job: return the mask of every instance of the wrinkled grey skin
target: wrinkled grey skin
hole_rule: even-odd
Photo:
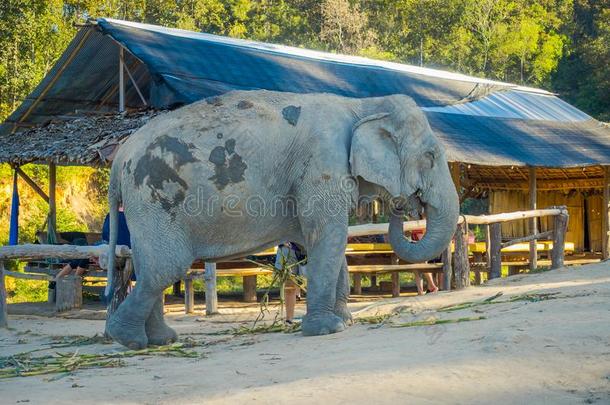
[[[161,296],[163,289],[183,277],[195,258],[213,262],[242,257],[276,245],[282,241],[293,241],[304,246],[308,254],[308,286],[307,313],[302,326],[304,335],[319,335],[342,331],[351,318],[346,305],[349,292],[349,282],[345,257],[349,213],[364,190],[395,200],[404,206],[409,198],[423,205],[429,222],[429,229],[422,241],[413,244],[403,237],[401,211],[393,214],[390,231],[391,241],[397,253],[410,263],[435,258],[449,243],[457,221],[458,199],[450,176],[443,149],[434,136],[423,113],[408,96],[398,95],[378,98],[354,99],[325,94],[308,95],[262,91],[239,91],[195,103],[158,117],[133,134],[121,148],[113,162],[110,185],[111,230],[110,253],[115,250],[117,221],[115,211],[122,201],[131,233],[134,264],[138,282],[135,289],[107,322],[107,332],[116,340],[131,349],[174,341],[177,334],[163,322]]]

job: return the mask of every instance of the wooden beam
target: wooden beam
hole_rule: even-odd
[[[603,178],[598,178],[576,179],[537,180],[537,191],[547,191],[563,189],[601,189],[603,186]],[[517,181],[510,181],[487,179],[473,179],[470,181],[480,188],[495,190],[529,190],[529,182]]]
[[[610,166],[604,166],[603,194],[602,215],[602,254],[604,259],[608,259],[610,256]]]
[[[205,265],[205,269],[204,278],[206,287],[205,288],[206,315],[213,315],[218,313],[217,293],[216,280],[216,263],[206,262]]]
[[[4,261],[0,259],[0,328],[8,328],[8,324],[7,319],[8,321],[7,308],[7,296],[5,286],[4,265]]]
[[[35,183],[33,179],[32,179],[18,166],[14,165],[13,167],[16,172],[39,196],[45,200],[45,202],[49,203],[49,196]]]
[[[394,272],[391,274],[392,290],[392,297],[399,297],[400,295],[400,273],[398,272]],[[393,265],[398,265],[400,264],[400,260],[398,256],[396,254],[392,254],[390,260],[390,264]]]
[[[21,245],[9,246],[0,246],[0,260],[5,259],[40,260],[48,258],[71,259],[80,259],[102,257],[106,257],[108,250],[108,245],[85,246],[69,245],[26,244]],[[128,246],[118,245],[115,252],[118,257],[128,257],[132,254]]]
[[[47,236],[51,232],[57,233],[56,211],[56,164],[50,161],[49,166],[49,207],[47,227]],[[57,236],[53,235],[55,236],[54,240],[57,240]]]
[[[529,206],[530,210],[537,210],[537,196],[536,173],[536,168],[530,166],[529,171]],[[530,240],[529,265],[530,271],[536,270],[537,266],[537,240]],[[530,219],[530,233],[534,235],[538,233],[537,220],[536,216]]]
[[[513,245],[525,242],[529,242],[533,240],[543,239],[547,239],[548,238],[553,237],[554,231],[552,230],[535,234],[523,237],[512,239],[508,241],[501,244],[502,249],[503,248],[508,247]]]
[[[465,219],[469,225],[485,225],[500,222],[507,222],[515,220],[558,215],[565,210],[562,208],[552,208],[548,209],[541,209],[525,211],[518,211],[507,213],[474,216],[472,215],[461,215],[457,223],[462,223]],[[378,223],[376,224],[367,224],[350,226],[348,229],[348,236],[356,236],[382,234],[388,233],[388,223]],[[409,231],[426,228],[426,220],[418,220],[416,221],[405,221],[403,224],[403,231]]]
[[[459,162],[454,162],[449,164],[451,176],[457,192],[460,199],[461,200],[462,189],[461,180],[461,167]]]
[[[125,93],[124,72],[124,50],[122,46],[119,46],[119,112],[125,112]]]

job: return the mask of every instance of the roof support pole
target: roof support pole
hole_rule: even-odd
[[[15,165],[12,166],[17,173],[35,192],[48,203],[49,203],[49,197],[34,181],[34,180],[29,177],[19,166]]]
[[[130,71],[130,70],[127,64],[124,64],[125,71],[127,74],[132,84],[136,90],[141,100],[145,106],[149,106],[141,91]]]
[[[529,210],[537,210],[537,199],[536,168],[530,166],[529,171]],[[537,266],[537,240],[530,241],[529,263],[529,267],[530,271],[536,270]],[[537,223],[537,218],[534,217],[530,219],[530,234],[538,234]]]
[[[603,166],[604,171],[603,194],[602,217],[602,254],[604,259],[608,259],[610,256],[610,183],[610,166]]]
[[[52,232],[56,233],[57,229],[56,224],[57,224],[56,219],[56,165],[54,162],[50,162],[49,165],[49,208],[47,228],[48,236]],[[56,234],[49,240],[57,240]]]
[[[119,112],[125,112],[125,96],[124,65],[124,51],[123,47],[119,47]]]

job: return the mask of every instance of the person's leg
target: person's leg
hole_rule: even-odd
[[[416,271],[414,273],[416,288],[417,286],[418,295],[424,295],[425,293],[423,289],[423,280],[422,280],[420,272]]]
[[[438,291],[438,287],[435,284],[431,273],[424,273],[424,277],[425,276],[427,281],[428,291],[432,293],[436,293]]]
[[[72,268],[70,264],[69,263],[65,265],[59,273],[55,276],[54,281],[57,281],[61,278],[71,273],[73,269]]]

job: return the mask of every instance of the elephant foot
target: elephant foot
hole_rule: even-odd
[[[307,315],[305,316],[302,323],[302,331],[303,335],[308,336],[324,335],[344,331],[346,326],[342,318],[332,313],[323,313],[325,314]]]
[[[162,325],[156,325],[156,327],[152,328],[147,325],[146,330],[146,334],[148,338],[148,344],[151,345],[161,346],[173,343],[177,341],[178,337],[177,333],[170,327],[163,323]]]
[[[352,316],[351,312],[348,307],[346,302],[341,301],[337,301],[336,306],[335,304],[334,314],[343,320],[344,324],[348,326],[353,324]]]
[[[110,337],[115,341],[132,350],[138,350],[146,348],[148,344],[148,339],[145,331],[144,324],[134,324],[123,321],[117,317],[114,316],[106,321],[106,325],[105,334]]]

